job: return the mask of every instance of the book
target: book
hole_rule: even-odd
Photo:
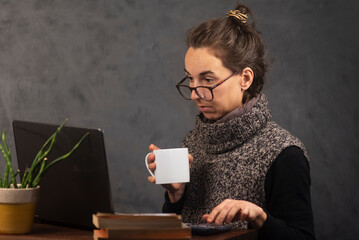
[[[120,240],[127,239],[125,240],[138,239],[191,239],[191,230],[188,226],[184,225],[180,228],[170,228],[158,229],[160,228],[152,229],[111,229],[103,228],[94,230],[94,240]]]
[[[108,213],[98,213],[93,215],[93,223],[97,228],[118,229],[143,229],[141,230],[148,229],[182,229],[182,224],[181,220],[179,216],[175,214],[132,214],[114,213],[116,214]]]

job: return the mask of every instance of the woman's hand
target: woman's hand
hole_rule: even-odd
[[[177,202],[182,196],[184,192],[185,188],[185,183],[173,183],[171,184],[162,184],[162,185],[168,192],[169,198],[172,203]],[[150,155],[149,153],[147,160],[149,169],[153,172],[155,171],[156,167],[155,159],[155,155],[152,153]],[[153,144],[149,145],[149,150],[152,152],[155,150],[159,149],[158,147]],[[148,181],[152,183],[155,183],[155,177],[149,175],[148,180]],[[191,167],[192,160],[193,162],[193,157],[189,154],[189,164]]]
[[[211,213],[203,215],[203,220],[209,223],[213,222],[217,225],[223,224],[223,222],[228,223],[237,220],[243,220],[249,222],[253,227],[258,229],[262,227],[263,224],[267,218],[267,215],[262,208],[250,202],[246,201],[238,200],[226,199],[221,203],[213,209]]]

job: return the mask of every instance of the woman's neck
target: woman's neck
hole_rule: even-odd
[[[233,110],[232,111],[221,118],[214,120],[206,119],[203,115],[203,122],[210,123],[220,123],[225,122],[230,120],[241,116],[250,110],[253,106],[258,100],[260,96],[260,94],[257,95],[257,96],[251,99],[240,107]]]

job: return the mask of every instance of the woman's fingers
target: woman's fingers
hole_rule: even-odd
[[[154,160],[155,162],[155,155],[152,153],[150,153],[147,158],[148,166],[149,168],[152,172],[155,171],[156,167]],[[149,146],[149,150],[152,152],[154,151],[152,150],[157,150],[159,149],[156,145],[152,144]]]
[[[148,153],[147,159],[148,167],[150,170],[150,171],[154,172],[156,168],[155,159],[155,155],[153,153],[150,153],[149,155]],[[152,150],[156,150],[159,149],[156,145],[152,144],[149,146],[149,150],[152,152],[154,151]],[[148,179],[149,182],[154,183],[156,182],[155,177],[151,176],[149,176]]]
[[[223,223],[223,219],[221,222],[221,217],[218,218],[219,215],[223,209],[223,208],[228,202],[228,200],[226,200],[224,201],[213,209],[210,214],[207,215],[207,214],[203,216],[203,220],[205,217],[205,221],[207,221],[209,223],[215,222],[217,225],[221,225]]]
[[[209,216],[209,214],[205,214],[202,216],[202,220],[203,220],[207,222],[207,220]]]
[[[189,166],[191,166],[191,164],[193,161],[193,156],[190,154],[188,154],[189,160]]]
[[[150,144],[149,149],[151,152],[155,150],[159,150],[161,148],[159,148],[155,145],[154,144]]]
[[[218,207],[217,211],[219,211],[215,220],[215,224],[219,225],[223,224],[224,220],[225,222],[227,218],[230,213],[230,216],[234,214],[232,213],[237,213],[238,210],[235,207],[236,201],[234,200],[226,199],[228,200],[224,200]],[[233,220],[233,217],[232,218]]]
[[[241,208],[235,204],[230,210],[227,215],[224,221],[227,223],[230,223],[231,222],[235,219],[240,219],[241,213]]]
[[[149,182],[154,183],[156,182],[155,177],[151,176],[149,176],[148,179]]]
[[[150,163],[154,162],[155,158],[155,155],[153,153],[149,153],[147,157],[147,162]]]
[[[203,220],[209,223],[215,222],[217,225],[221,225],[224,222],[229,223],[236,220],[243,220],[249,222],[256,228],[260,228],[263,224],[267,217],[263,209],[256,205],[250,202],[238,200],[226,199],[220,204],[214,208],[210,214],[203,215]]]
[[[149,167],[150,171],[154,172],[156,168],[155,157],[156,156],[152,153],[150,153],[149,155],[148,153],[147,159],[148,169]]]
[[[255,220],[250,218],[249,219],[250,210],[251,209],[247,206],[244,206],[240,211],[239,219],[242,220],[250,221]]]

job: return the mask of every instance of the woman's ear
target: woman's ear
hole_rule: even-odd
[[[254,73],[252,69],[248,67],[247,67],[245,68],[244,68],[241,74],[241,78],[240,85],[242,90],[247,90],[251,85],[253,81],[254,75]]]

